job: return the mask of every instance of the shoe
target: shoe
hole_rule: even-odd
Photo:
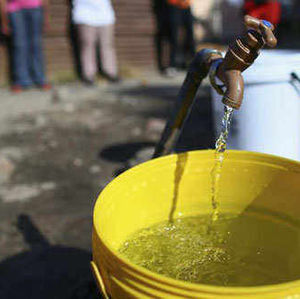
[[[48,91],[52,89],[52,85],[48,83],[45,83],[39,86],[42,91]]]
[[[176,68],[172,67],[169,67],[165,69],[164,74],[166,77],[173,78],[177,76],[178,74],[178,72]]]
[[[122,81],[120,77],[118,75],[114,76],[107,74],[103,74],[103,77],[106,79],[111,83],[120,83]]]
[[[13,94],[14,93],[17,94],[22,92],[23,90],[22,86],[18,84],[15,84],[11,86],[11,90]]]
[[[90,79],[83,79],[82,81],[85,86],[91,86],[89,87],[95,86],[95,81]]]
[[[121,81],[122,81],[120,77],[116,76],[118,77],[113,77],[107,78],[110,83],[121,83]]]

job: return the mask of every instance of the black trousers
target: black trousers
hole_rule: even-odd
[[[168,6],[165,1],[166,0],[155,0],[154,11],[154,12],[156,19],[156,26],[157,28],[155,36],[155,42],[157,58],[158,68],[161,72],[162,71],[167,67],[165,60],[164,62],[164,48],[165,42],[169,42],[170,40],[170,32],[169,15]]]
[[[192,58],[195,54],[195,46],[193,24],[193,17],[190,8],[186,9],[181,9],[175,6],[169,5],[168,8],[169,32],[170,36],[169,35],[170,45],[170,67],[178,67],[182,63],[179,56],[182,52],[184,57],[184,62],[187,62],[187,60]],[[185,33],[184,43],[182,49],[180,46],[180,30],[181,26],[184,29]]]

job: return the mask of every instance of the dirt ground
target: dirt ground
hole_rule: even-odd
[[[41,299],[96,298],[96,292],[89,266],[91,254],[92,209],[98,194],[113,178],[125,168],[149,158],[149,153],[160,136],[166,118],[175,101],[183,76],[174,80],[147,74],[136,80],[124,81],[121,85],[86,88],[77,83],[54,87],[51,92],[28,91],[20,95],[12,95],[6,90],[1,90],[0,135],[0,298],[12,299],[16,298]],[[212,147],[213,134],[209,88],[205,86],[199,91],[199,97],[176,149],[182,150]]]

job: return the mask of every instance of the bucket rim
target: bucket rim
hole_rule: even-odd
[[[120,265],[124,266],[131,271],[148,279],[181,289],[188,290],[195,292],[203,292],[218,295],[250,295],[276,292],[299,288],[300,290],[300,279],[282,283],[258,286],[247,286],[239,287],[227,286],[229,287],[202,284],[198,283],[193,283],[168,277],[149,270],[133,263],[116,250],[107,242],[101,238],[96,223],[97,213],[98,207],[101,203],[101,197],[111,189],[120,180],[125,178],[132,173],[140,170],[140,169],[151,165],[159,160],[167,160],[183,154],[194,155],[192,156],[205,155],[210,156],[214,154],[216,150],[194,150],[183,153],[174,154],[161,157],[145,162],[131,168],[118,176],[109,183],[100,193],[94,206],[93,217],[93,228],[98,241],[108,254]],[[261,158],[256,162],[260,162],[264,161],[264,164],[272,164],[300,173],[300,162],[295,160],[290,159],[274,155],[256,152],[237,150],[226,150],[225,155],[241,159],[246,156],[254,159]]]
[[[280,156],[274,154],[264,153],[253,151],[237,150],[231,149],[227,149],[224,153],[225,157],[224,162],[229,156],[231,160],[249,160],[250,157],[253,161],[257,160],[258,163],[271,164],[286,168],[290,170],[297,170],[300,174],[300,161]],[[158,161],[173,159],[178,156],[184,155],[193,156],[205,156],[210,157],[215,155],[215,149],[202,149],[200,150],[193,150],[184,152],[176,153],[156,158],[154,158],[134,166],[120,174],[107,184],[100,194],[100,195],[104,192],[107,187],[111,187],[111,185],[116,184],[120,180],[133,173],[138,171],[142,168],[146,167],[150,167]],[[247,159],[244,158],[247,157]],[[273,162],[276,161],[276,163]]]

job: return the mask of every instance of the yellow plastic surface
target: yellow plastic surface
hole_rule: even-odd
[[[211,212],[211,178],[210,174],[214,164],[214,151],[192,151],[178,155],[172,155],[149,161],[133,168],[119,176],[108,185],[100,195],[96,203],[94,210],[93,243],[93,266],[98,274],[95,276],[99,286],[105,285],[106,292],[113,299],[140,298],[225,298],[300,299],[300,281],[260,287],[218,287],[189,283],[168,278],[154,273],[133,264],[121,256],[117,251],[120,246],[129,235],[137,230],[168,219],[174,198],[178,199],[175,217],[182,217],[200,214],[206,214]],[[220,204],[220,212],[237,213],[242,213],[250,209],[256,209],[277,215],[282,214],[296,222],[300,221],[300,163],[271,155],[240,151],[226,151],[220,182],[218,199]],[[288,239],[286,248],[279,248],[288,254],[292,250],[300,250],[300,248],[289,248]],[[275,238],[274,243],[269,245],[276,246]]]

